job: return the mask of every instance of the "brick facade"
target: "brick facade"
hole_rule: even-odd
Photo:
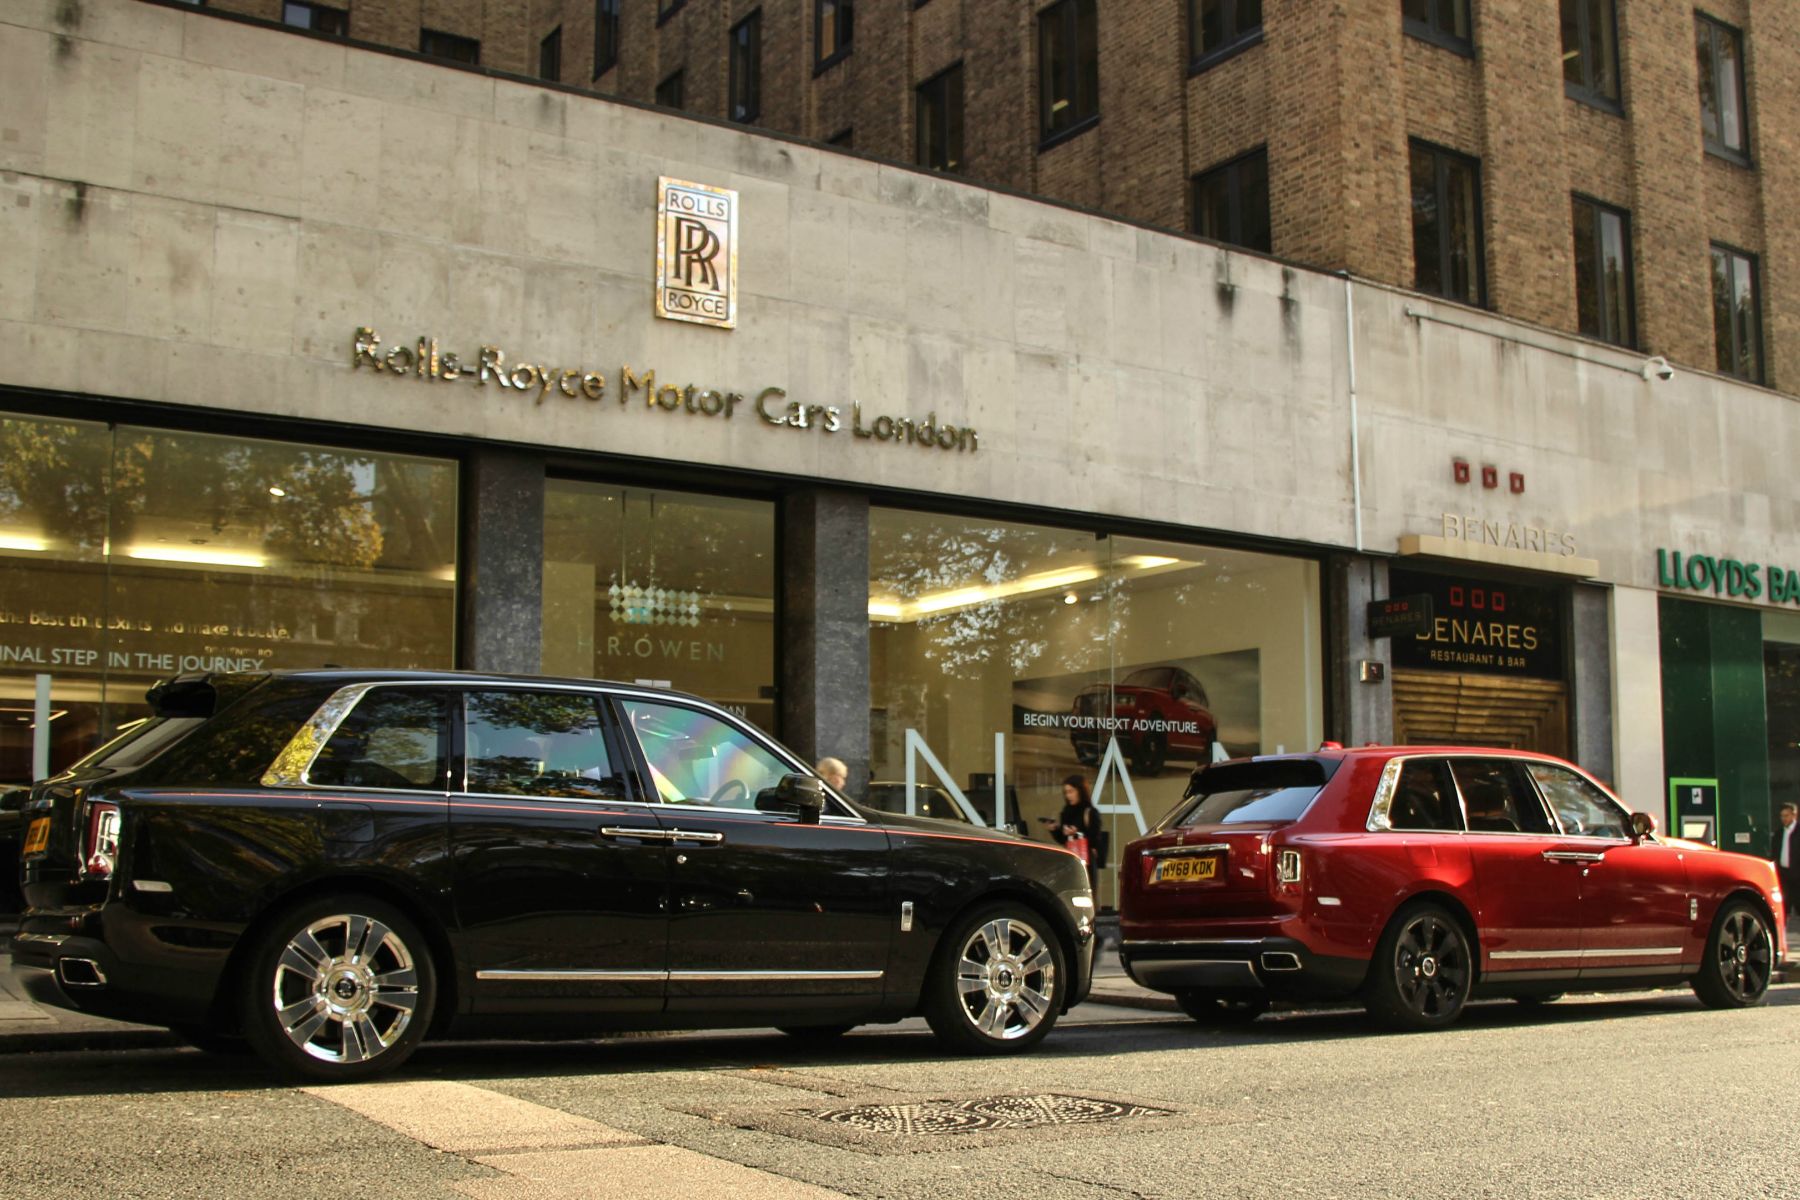
[[[1668,0],[1616,0],[1623,116],[1564,96],[1558,7],[1549,0],[1473,0],[1473,56],[1407,35],[1397,0],[1263,0],[1263,41],[1197,72],[1190,71],[1186,0],[1099,0],[1100,121],[1051,147],[1039,147],[1036,22],[1044,0],[857,0],[852,53],[822,71],[815,70],[814,0],[688,0],[659,21],[670,0],[622,0],[619,66],[593,78],[594,0],[334,0],[349,9],[352,38],[415,51],[421,25],[482,40],[482,66],[525,75],[535,71],[538,40],[561,24],[564,83],[647,102],[668,73],[684,70],[686,110],[720,118],[726,110],[728,29],[750,11],[762,11],[763,101],[759,126],[821,141],[850,129],[856,152],[912,162],[914,87],[951,64],[964,62],[967,177],[1172,229],[1188,227],[1192,176],[1258,146],[1268,147],[1273,250],[1277,255],[1406,287],[1413,283],[1408,139],[1422,138],[1481,160],[1487,304],[1504,314],[1566,331],[1577,328],[1571,194],[1580,193],[1629,211],[1632,224],[1638,349],[1706,370],[1714,365],[1709,244],[1722,241],[1759,256],[1766,383],[1792,392],[1800,383],[1800,226],[1778,203],[1800,191],[1800,34],[1781,20],[1787,0],[1706,0],[1702,11],[1744,31],[1751,156],[1749,167],[1706,155],[1700,134],[1693,6]],[[215,7],[275,21],[281,0],[211,0]]]

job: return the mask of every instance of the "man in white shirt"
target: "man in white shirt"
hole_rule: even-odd
[[[1800,827],[1797,823],[1797,805],[1790,802],[1782,805],[1779,811],[1780,824],[1774,832],[1770,856],[1775,863],[1786,909],[1785,918],[1791,928],[1796,909],[1800,907],[1800,856]]]

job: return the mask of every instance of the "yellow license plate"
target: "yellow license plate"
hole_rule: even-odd
[[[29,826],[22,853],[26,855],[41,853],[48,847],[51,821],[49,817],[41,817],[33,820]]]
[[[1160,883],[1202,881],[1217,878],[1220,866],[1220,858],[1215,855],[1167,858],[1158,860],[1151,882]]]

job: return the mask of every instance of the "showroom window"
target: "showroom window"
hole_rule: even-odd
[[[917,789],[937,789],[965,813],[993,825],[996,816],[1040,840],[1063,804],[1063,780],[1076,773],[1087,779],[1107,826],[1114,868],[1121,848],[1176,805],[1194,766],[1230,756],[1311,748],[1322,736],[1320,605],[1317,563],[1251,552],[876,507],[870,517],[871,789],[888,801],[903,795],[909,772]],[[1111,903],[1111,871],[1101,874],[1103,902]],[[1003,775],[1004,792],[996,798],[995,773]]]
[[[322,666],[450,668],[453,664],[457,529],[457,467],[450,461],[307,445],[22,416],[0,417],[0,783],[24,783],[35,774],[34,754],[45,748],[48,770],[59,770],[148,712],[143,691],[157,678],[193,671],[251,671]],[[39,680],[51,697],[43,730],[36,729]]]
[[[548,483],[545,507],[542,666],[546,674],[596,678],[678,689],[705,697],[773,733],[775,729],[774,676],[775,514],[769,502],[553,479]]]

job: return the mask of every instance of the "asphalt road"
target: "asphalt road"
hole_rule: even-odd
[[[1507,1003],[1478,1006],[1453,1030],[1417,1036],[1376,1033],[1358,1013],[1269,1017],[1247,1030],[1213,1034],[1177,1017],[1088,1007],[1033,1054],[1006,1060],[947,1058],[915,1028],[862,1031],[820,1049],[771,1033],[427,1046],[394,1083],[313,1092],[272,1085],[253,1060],[212,1057],[186,1049],[0,1055],[0,1197],[443,1197],[455,1200],[585,1197],[1108,1197],[1800,1197],[1800,985],[1783,985],[1756,1011],[1706,1012],[1685,992],[1569,999],[1535,1012]]]

